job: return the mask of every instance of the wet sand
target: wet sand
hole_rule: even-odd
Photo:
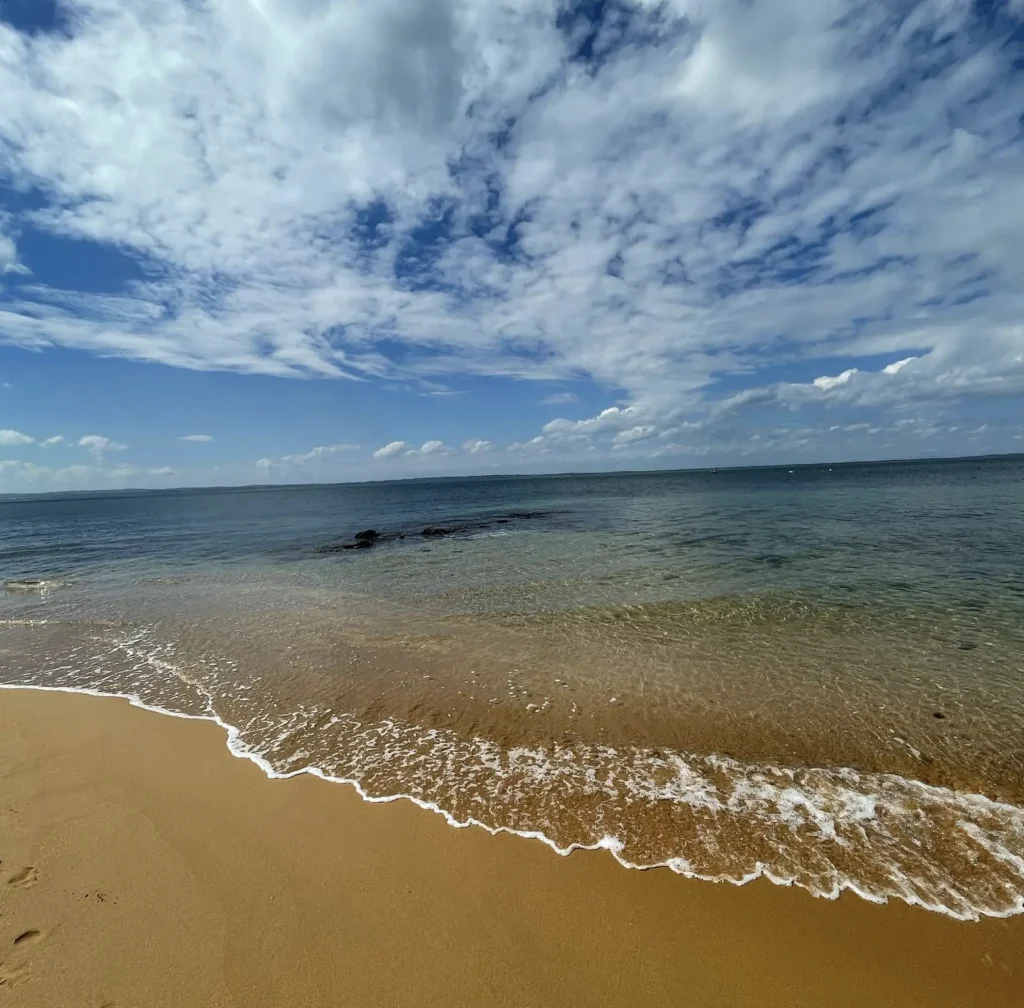
[[[1017,1006],[1024,977],[1024,917],[967,924],[898,903],[879,907],[848,894],[833,903],[759,881],[744,887],[690,881],[663,870],[627,872],[603,852],[579,852],[563,859],[535,841],[451,826],[406,802],[369,806],[350,788],[308,777],[269,781],[255,765],[230,755],[219,726],[136,710],[122,700],[0,689],[0,1006],[28,1008],[118,1008],[240,1006],[596,1006],[858,1006]]]

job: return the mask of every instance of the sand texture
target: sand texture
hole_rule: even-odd
[[[0,1008],[117,1008],[245,1006],[514,1006],[518,1008],[624,1006],[879,1008],[901,1006],[1020,1006],[1024,983],[1024,918],[967,924],[900,904],[875,906],[848,894],[833,903],[759,881],[743,888],[685,880],[666,871],[628,872],[601,851],[559,857],[537,842],[451,826],[406,802],[366,805],[350,788],[307,777],[272,782],[252,763],[232,757],[216,724],[159,716],[115,699],[0,689]]]

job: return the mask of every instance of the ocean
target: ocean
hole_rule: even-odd
[[[664,866],[694,878],[740,883],[761,877],[833,898],[848,889],[876,902],[894,898],[964,919],[1024,913],[1024,458],[997,458],[648,473],[449,479],[361,484],[59,494],[0,498],[0,684],[120,695],[150,709],[221,723],[230,749],[278,777],[308,772],[355,785],[367,800],[411,799],[451,822],[532,836],[559,850],[605,847],[626,867]]]

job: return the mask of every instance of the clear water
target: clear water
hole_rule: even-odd
[[[43,589],[12,586],[0,596],[0,680],[14,684],[126,694],[153,708],[216,719],[230,729],[230,745],[279,775],[307,769],[357,784],[368,798],[410,797],[451,819],[540,836],[559,850],[601,845],[631,866],[666,865],[693,876],[740,881],[762,875],[829,896],[849,887],[872,899],[897,897],[961,917],[1021,912],[1024,891],[1024,459],[1004,458],[705,472],[447,480],[379,484],[67,495],[0,499],[0,576],[49,582]],[[369,526],[393,537],[366,551],[317,552]],[[423,537],[432,524],[456,529],[446,536]]]

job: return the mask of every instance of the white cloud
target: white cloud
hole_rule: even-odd
[[[18,262],[16,250],[13,240],[8,236],[0,233],[0,274],[14,271],[17,267]]]
[[[564,32],[554,0],[308,1],[77,0],[78,18],[69,34],[27,36],[0,24],[0,147],[14,184],[50,194],[49,205],[2,224],[0,271],[17,262],[11,236],[23,222],[60,237],[101,241],[147,263],[146,278],[117,294],[67,291],[17,280],[0,300],[0,332],[8,342],[39,349],[59,345],[190,368],[413,380],[436,392],[446,375],[500,375],[567,382],[589,376],[634,413],[609,420],[552,421],[530,451],[607,439],[631,445],[629,430],[653,426],[661,433],[683,416],[715,424],[755,406],[864,405],[1019,393],[1024,278],[1024,174],[1018,129],[1024,98],[1006,28],[984,29],[967,3],[933,0],[867,8],[853,0],[676,0],[619,5],[594,42],[600,58],[570,62],[586,24]],[[827,359],[841,362],[815,382],[781,383],[757,378],[766,368]],[[741,375],[750,385],[738,398],[719,391],[719,375]],[[899,373],[854,364],[852,358],[891,355]],[[424,229],[441,234],[430,248],[416,242]]]
[[[648,439],[655,433],[656,428],[652,425],[637,425],[618,432],[613,438],[613,444],[622,445],[629,444]]]
[[[126,450],[128,446],[117,442],[104,436],[96,435],[88,435],[81,437],[76,444],[100,459],[108,452]]]
[[[814,379],[812,384],[817,388],[828,390],[847,384],[854,375],[858,373],[856,368],[849,369],[836,376],[822,376]]]
[[[98,472],[96,467],[81,465],[53,468],[19,460],[0,460],[0,476],[4,477],[5,488],[8,480],[14,480],[16,484],[32,484],[40,481],[57,484],[77,482],[81,484],[87,481]]]
[[[103,470],[103,475],[115,481],[130,479],[142,476],[166,478],[178,475],[176,470],[168,466],[158,467],[140,467],[130,464],[120,464],[108,470]]]
[[[266,475],[273,475],[285,478],[311,478],[315,476],[337,477],[338,473],[334,467],[326,465],[334,458],[350,454],[359,450],[360,446],[355,444],[340,443],[332,445],[317,446],[306,452],[286,455],[279,458],[260,458],[254,465]]]
[[[913,402],[949,403],[965,396],[1015,396],[1024,394],[1024,326],[1010,326],[992,330],[986,340],[986,361],[979,361],[972,347],[966,342],[941,343],[930,352],[896,361],[877,370],[849,369],[837,376],[822,376],[809,383],[782,382],[743,391],[718,402],[711,413],[718,417],[754,405],[774,404],[791,407],[817,403],[861,407],[901,407]]]
[[[42,447],[46,447],[55,446],[64,443],[65,440],[63,436],[55,435],[39,442]]]
[[[480,454],[490,452],[494,450],[494,446],[492,442],[488,440],[478,439],[468,439],[462,444],[463,451],[469,454]]]
[[[547,405],[560,405],[573,403],[578,401],[578,397],[575,393],[569,392],[561,392],[548,395],[541,400],[542,404]]]
[[[541,435],[530,443],[536,444],[556,442],[576,442],[605,434],[617,435],[630,430],[643,430],[653,434],[653,426],[637,424],[637,420],[644,416],[645,411],[638,407],[630,406],[622,408],[614,406],[606,409],[593,417],[577,421],[560,418],[553,419],[543,426]]]
[[[206,443],[214,441],[214,439],[211,435],[203,434],[192,434],[179,437],[179,440],[190,442]]]
[[[635,407],[618,408],[614,406],[605,409],[594,417],[578,421],[572,421],[562,418],[557,418],[544,425],[543,431],[548,434],[557,433],[571,434],[619,427],[636,415],[638,411]]]
[[[10,429],[0,429],[0,445],[14,446],[15,445],[25,445],[34,443],[35,439],[16,430]]]
[[[286,456],[281,460],[289,463],[302,464],[317,459],[342,453],[347,453],[358,451],[360,446],[356,444],[341,443],[327,446],[318,446],[303,454]]]
[[[410,447],[405,441],[393,441],[377,449],[373,453],[373,458],[391,458],[410,451]]]
[[[379,448],[372,453],[373,457],[379,459],[392,459],[401,456],[410,457],[439,457],[452,455],[453,451],[440,440],[429,440],[417,447],[404,441],[393,441]]]
[[[19,273],[29,273],[28,269],[19,261],[14,235],[11,232],[11,219],[9,214],[0,210],[0,275]]]
[[[100,464],[90,465],[79,464],[61,467],[43,466],[19,460],[0,460],[0,485],[4,492],[15,492],[19,489],[32,492],[69,489],[159,485],[166,486],[168,481],[181,475],[171,467],[139,467],[127,464],[106,468]]]
[[[567,458],[582,452],[604,454],[611,451],[619,461],[624,455],[640,453],[648,457],[663,457],[679,444],[668,439],[684,433],[690,435],[705,428],[705,422],[680,419],[678,410],[671,407],[613,406],[603,410],[595,416],[575,421],[557,417],[545,424],[540,434],[529,440],[511,445],[510,450],[527,456],[554,455]],[[658,438],[662,443],[655,447],[645,443]],[[687,446],[679,451],[695,451],[695,447]]]
[[[439,440],[431,440],[423,444],[418,450],[418,454],[425,456],[438,454],[447,451],[445,444]]]

